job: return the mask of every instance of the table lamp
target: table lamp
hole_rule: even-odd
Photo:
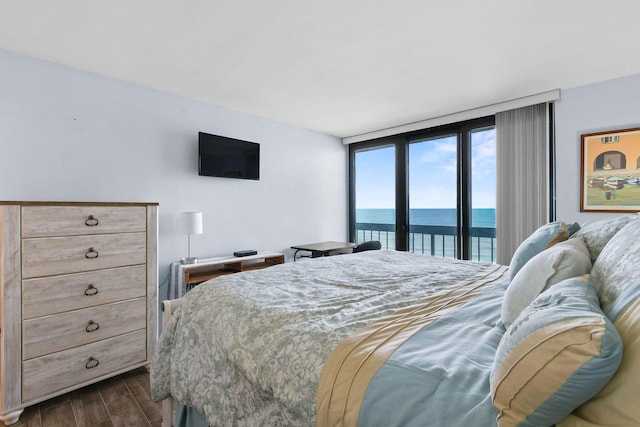
[[[188,257],[180,259],[182,264],[193,264],[198,262],[197,258],[191,256],[191,235],[196,235],[203,234],[202,212],[182,212],[179,219],[179,230],[188,236]]]

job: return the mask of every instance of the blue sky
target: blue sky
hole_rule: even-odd
[[[410,208],[456,208],[456,163],[456,136],[413,142],[409,147],[409,168]],[[395,200],[394,165],[394,147],[385,148],[360,152],[356,154],[356,209],[394,208]],[[495,208],[495,129],[472,132],[472,190],[473,208]]]

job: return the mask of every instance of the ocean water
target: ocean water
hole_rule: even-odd
[[[456,209],[410,209],[410,223],[416,225],[433,225],[456,226]],[[361,223],[395,224],[395,209],[356,209],[356,222]],[[480,227],[495,228],[495,209],[485,208],[472,210],[472,227]]]

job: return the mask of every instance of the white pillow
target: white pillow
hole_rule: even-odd
[[[578,237],[557,244],[535,256],[523,266],[513,278],[506,291],[504,297],[501,316],[503,324],[508,327],[518,316],[540,293],[554,284],[566,279],[590,273],[591,261],[589,251],[582,237]]]

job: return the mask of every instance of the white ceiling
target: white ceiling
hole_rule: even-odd
[[[3,2],[0,8],[0,48],[286,123],[342,137],[346,137],[462,111],[559,88],[564,89],[640,72],[640,3],[636,0],[293,0],[121,0],[99,1],[75,0],[16,0]]]

